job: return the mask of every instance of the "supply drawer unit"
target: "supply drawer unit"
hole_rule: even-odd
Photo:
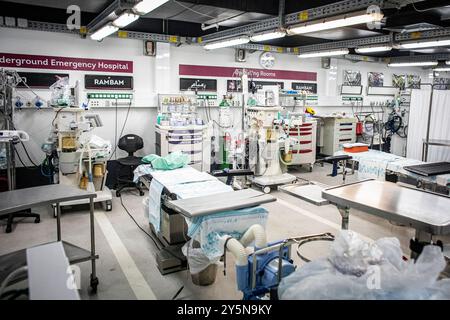
[[[289,128],[289,137],[291,138],[292,148],[292,161],[289,165],[302,165],[306,164],[310,165],[311,170],[316,159],[316,150],[317,128],[317,124],[316,120],[311,122],[306,122],[301,125],[294,128]]]
[[[357,120],[354,118],[340,118],[328,117],[323,119],[323,125],[321,128],[321,136],[323,140],[323,145],[321,149],[321,154],[332,156],[336,152],[342,149],[342,144],[348,143],[352,143],[356,142],[356,126]]]
[[[189,156],[189,165],[201,171],[210,171],[210,140],[207,133],[208,131],[206,126],[174,127],[165,127],[156,125],[156,133],[155,150],[157,155],[166,156],[173,152],[179,151]]]

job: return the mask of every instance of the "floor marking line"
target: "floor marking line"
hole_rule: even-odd
[[[113,227],[106,215],[101,211],[96,211],[94,215],[96,220],[100,227],[119,264],[135,295],[138,300],[155,300],[157,299],[144,277],[137,267],[133,259]]]
[[[337,224],[319,216],[311,212],[294,205],[282,199],[278,198],[277,197],[277,202],[286,207],[293,210],[294,211],[314,220],[318,222],[326,225],[332,228],[340,231],[341,229],[341,225]],[[374,242],[374,240],[358,232],[359,236],[366,241],[370,242]]]

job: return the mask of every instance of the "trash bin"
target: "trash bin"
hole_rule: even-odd
[[[215,282],[217,271],[217,264],[213,263],[214,264],[210,264],[207,268],[200,272],[196,274],[191,274],[192,281],[195,285],[202,286],[207,286],[211,285]]]
[[[214,283],[216,278],[217,272],[217,264],[210,261],[208,257],[204,254],[199,242],[192,240],[185,245],[183,252],[187,257],[188,262],[192,281],[195,285],[202,286],[208,286]]]

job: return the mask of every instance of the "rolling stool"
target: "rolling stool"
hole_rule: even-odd
[[[136,183],[133,180],[133,172],[141,163],[142,157],[138,157],[134,156],[135,152],[143,148],[143,139],[137,135],[129,134],[121,137],[118,144],[118,148],[124,151],[128,152],[128,156],[124,158],[117,159],[119,166],[119,172],[118,176],[116,180],[116,196],[119,197],[121,196],[121,191],[126,188],[134,188],[138,190],[140,196],[145,195],[140,182]],[[122,174],[123,169],[125,169],[127,173]]]
[[[14,219],[19,218],[26,218],[30,217],[35,218],[34,223],[39,223],[40,221],[40,215],[35,213],[32,213],[30,208],[29,210],[25,210],[17,212],[10,213],[2,215],[0,215],[0,220],[2,220],[6,219],[7,221],[5,232],[7,233],[11,233],[12,231],[12,226],[14,222]]]

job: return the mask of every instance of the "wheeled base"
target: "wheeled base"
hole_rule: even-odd
[[[283,173],[285,174],[274,176],[265,176],[255,177],[252,181],[252,183],[258,187],[260,187],[265,194],[267,194],[271,192],[272,188],[276,188],[283,185],[291,183],[297,179],[297,177],[287,173]]]
[[[15,218],[26,218],[30,217],[35,218],[34,223],[40,223],[40,215],[35,213],[32,213],[31,210],[25,210],[27,211],[22,211],[13,213],[5,214],[0,216],[0,220],[2,220],[6,219],[7,221],[5,232],[7,233],[11,233],[12,231],[12,227]]]
[[[98,197],[94,198],[94,203],[101,203],[104,210],[108,212],[113,210],[112,209],[112,196],[111,192],[109,188],[105,187],[104,190],[100,191],[96,191],[97,196]],[[89,201],[83,200],[74,200],[76,201],[71,201],[62,203],[60,204],[61,208],[69,208],[76,205],[89,204]],[[52,205],[53,212],[53,216],[56,217],[57,215],[57,210],[56,205]]]

